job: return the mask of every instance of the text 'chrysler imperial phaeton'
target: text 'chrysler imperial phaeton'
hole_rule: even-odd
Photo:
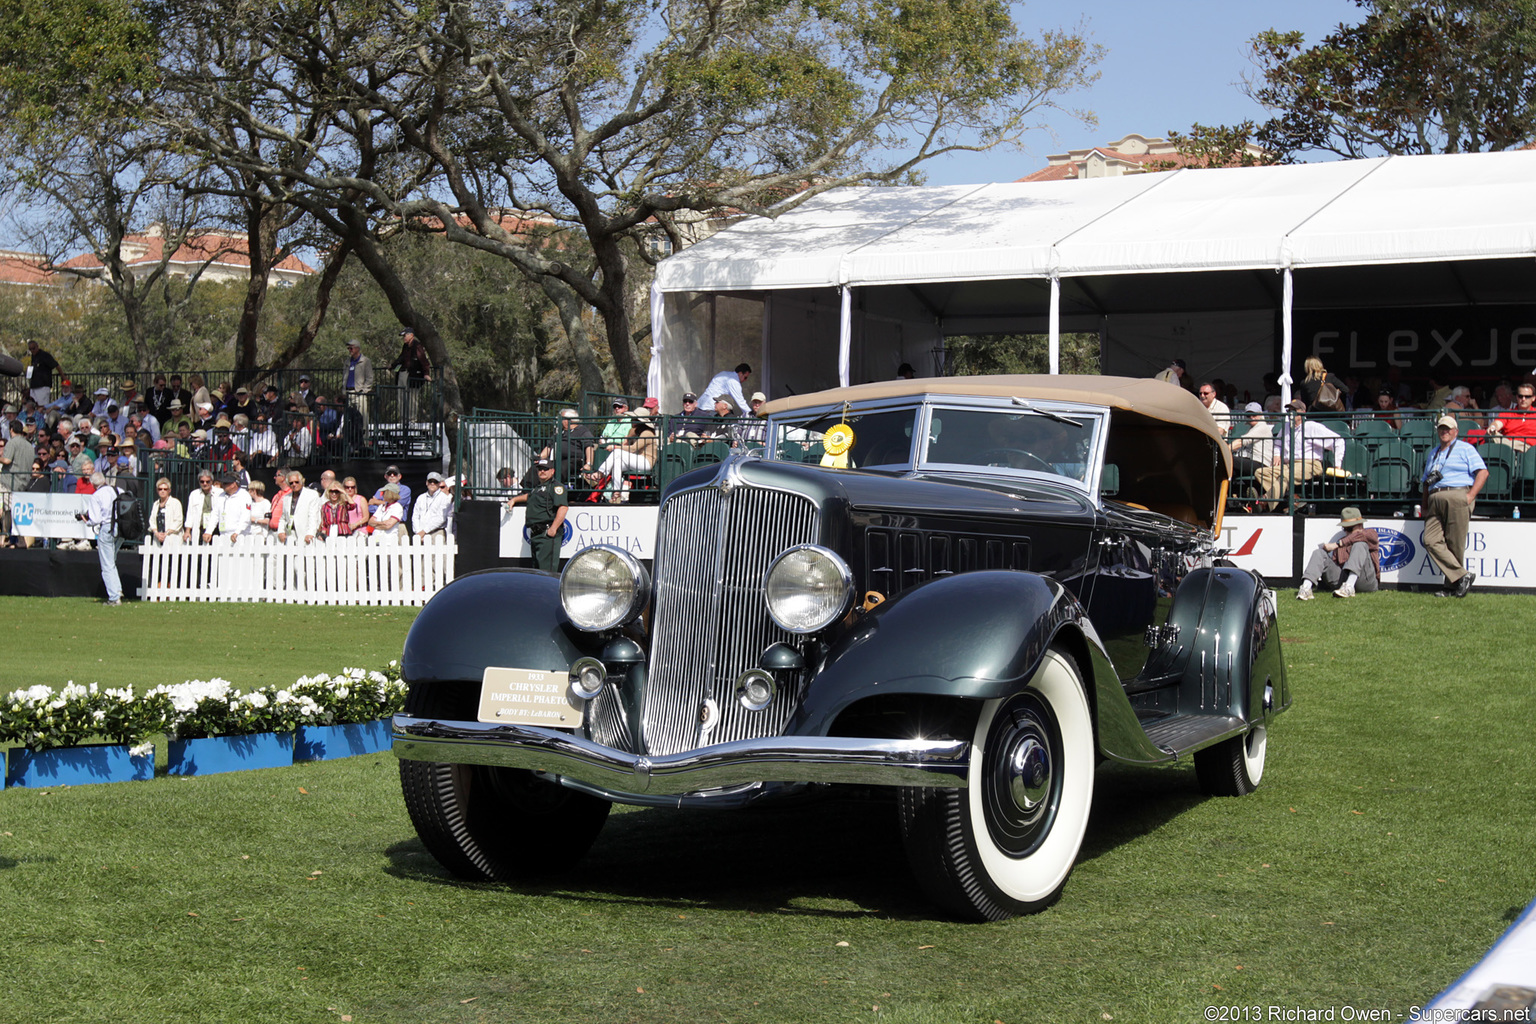
[[[677,478],[663,493],[652,572],[621,549],[597,546],[578,552],[559,575],[499,569],[458,578],[427,605],[412,627],[401,658],[410,698],[393,726],[405,800],[422,842],[453,874],[514,883],[581,857],[598,836],[611,803],[710,808],[805,796],[832,784],[893,792],[910,864],[925,891],[952,914],[981,920],[1042,910],[1061,894],[1085,834],[1100,759],[1152,766],[1191,754],[1200,786],[1213,795],[1250,793],[1263,772],[1270,718],[1289,705],[1272,593],[1258,575],[1224,564],[1214,546],[1232,460],[1211,417],[1192,395],[1159,381],[1109,377],[1021,376],[903,380],[780,399],[766,406],[767,446]]]

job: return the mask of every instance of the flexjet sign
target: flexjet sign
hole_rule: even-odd
[[[1442,377],[1470,372],[1478,376],[1500,376],[1529,372],[1536,364],[1536,309],[1526,306],[1479,309],[1395,311],[1389,314],[1360,311],[1298,315],[1296,358],[1292,373],[1299,378],[1302,359],[1315,354],[1331,370],[1367,375],[1394,367],[1405,370],[1435,371]]]

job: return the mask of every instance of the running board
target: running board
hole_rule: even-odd
[[[1149,739],[1165,752],[1177,756],[1204,748],[1231,737],[1245,734],[1251,726],[1243,719],[1235,716],[1217,715],[1174,714],[1143,725]]]

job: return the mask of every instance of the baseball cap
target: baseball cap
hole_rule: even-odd
[[[1244,411],[1250,414],[1263,414],[1263,407],[1257,402],[1248,402],[1244,408]]]
[[[110,396],[110,389],[104,387],[100,387],[93,392],[94,395],[99,396]]]
[[[645,408],[654,411],[659,408],[659,400],[654,397],[647,397],[641,405]]]
[[[761,401],[766,402],[767,400],[766,396],[762,391],[757,391],[752,394],[749,399],[749,403],[752,402]]]
[[[552,468],[552,462],[546,458],[540,458],[533,461],[533,466],[537,469],[541,469]]]
[[[697,401],[697,394],[690,392],[685,392],[682,397],[683,402]]]
[[[408,334],[414,334],[415,332],[414,327],[409,326],[405,326],[400,332],[400,336],[404,336]]]
[[[444,479],[440,473],[432,472],[426,475],[426,480],[430,482],[436,482],[441,483]]]
[[[400,474],[401,472],[398,466],[394,465],[388,465],[384,471],[386,475],[393,473],[394,474]]]
[[[1436,423],[1437,428],[1447,427],[1453,429],[1458,429],[1459,425],[1455,417],[1448,415],[1444,415],[1439,418]]]

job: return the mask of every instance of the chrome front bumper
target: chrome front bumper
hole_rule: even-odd
[[[653,795],[679,795],[761,782],[801,782],[867,785],[965,788],[971,743],[963,740],[905,740],[828,737],[774,737],[728,742],[667,756],[636,755],[597,744],[567,732],[537,727],[417,718],[401,714],[393,717],[393,751],[399,759],[512,767],[550,773],[613,792]]]

